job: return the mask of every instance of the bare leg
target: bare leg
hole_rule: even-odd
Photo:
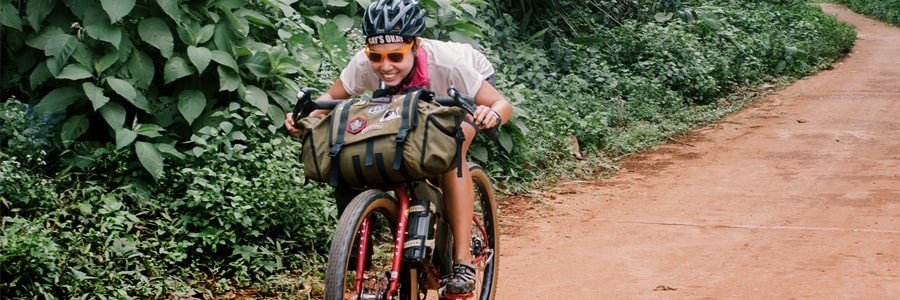
[[[472,263],[472,256],[470,250],[472,221],[474,208],[474,197],[473,184],[469,170],[467,166],[466,155],[469,147],[476,133],[474,128],[469,123],[463,123],[462,125],[466,138],[463,144],[461,156],[462,164],[462,177],[457,177],[457,170],[454,169],[447,172],[442,175],[444,198],[445,205],[453,233],[454,243],[454,260]]]

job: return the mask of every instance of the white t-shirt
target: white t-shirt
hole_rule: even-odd
[[[452,86],[464,95],[474,97],[484,81],[490,76],[494,74],[494,68],[485,56],[468,44],[432,40],[422,38],[422,45],[428,57],[428,70],[430,86],[426,88],[433,91],[439,96],[447,96],[447,89]],[[378,88],[380,80],[372,68],[363,50],[354,55],[339,77],[342,81],[344,89],[350,94],[356,96]]]

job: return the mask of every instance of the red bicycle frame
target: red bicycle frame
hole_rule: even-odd
[[[408,224],[408,212],[410,207],[409,186],[405,184],[392,187],[399,205],[399,216],[397,216],[397,226],[394,241],[392,263],[389,280],[389,286],[386,295],[394,295],[398,292],[399,286],[399,276],[402,265],[402,252],[405,241]],[[367,257],[368,246],[372,230],[369,218],[366,218],[361,225],[360,231],[358,255],[357,257],[362,258]],[[358,294],[364,289],[362,288],[366,259],[358,259],[356,263],[356,283],[355,287]],[[483,250],[474,257],[474,263],[479,264],[490,260],[492,255],[492,249],[481,249]],[[480,231],[482,236],[488,236],[483,225],[476,215],[472,217],[476,227]]]

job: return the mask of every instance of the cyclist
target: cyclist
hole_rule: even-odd
[[[474,96],[478,111],[462,125],[466,137],[462,149],[462,176],[458,177],[455,168],[441,175],[445,203],[455,242],[453,270],[444,287],[449,294],[467,294],[475,289],[475,271],[470,250],[472,220],[474,207],[473,183],[465,161],[467,151],[476,133],[475,127],[485,129],[499,126],[509,120],[513,112],[512,106],[494,87],[494,68],[483,54],[466,44],[433,40],[420,37],[425,27],[425,15],[416,0],[377,0],[368,7],[363,16],[362,31],[365,37],[365,49],[355,54],[331,87],[319,99],[345,99],[371,91],[384,92],[383,86],[392,94],[413,88],[423,88],[434,91],[438,96],[446,96],[448,87],[455,87],[464,95]],[[354,192],[339,188],[335,192],[340,212],[349,201],[346,197]],[[302,133],[293,127],[294,122],[289,113],[285,121],[286,128],[296,137]],[[318,110],[310,115],[326,114],[330,111]]]

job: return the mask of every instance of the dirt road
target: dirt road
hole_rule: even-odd
[[[529,217],[516,220],[515,229],[502,237],[499,299],[900,299],[900,29],[872,21],[838,6],[825,5],[823,9],[856,26],[859,38],[852,54],[829,70],[800,81],[718,122],[677,139],[682,143],[670,143],[629,159],[617,176],[590,182],[574,182],[560,185],[540,200],[551,206],[531,210]]]

